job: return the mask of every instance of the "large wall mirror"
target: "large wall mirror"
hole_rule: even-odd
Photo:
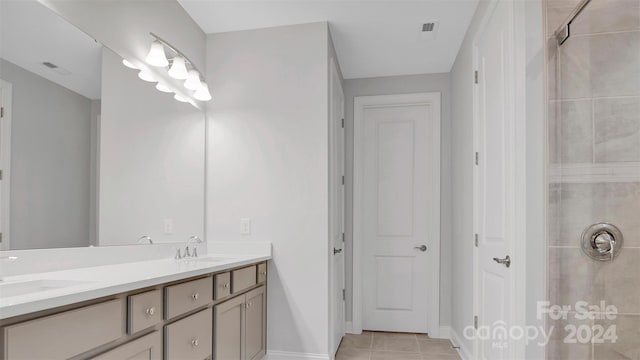
[[[185,241],[192,235],[203,236],[204,220],[204,163],[205,121],[203,112],[190,104],[173,101],[172,95],[158,92],[152,84],[138,79],[137,72],[123,66],[121,57],[37,1],[10,1],[1,3],[0,20],[0,80],[3,115],[0,131],[0,218],[2,238],[0,249],[11,250],[148,243],[148,236],[156,243]]]

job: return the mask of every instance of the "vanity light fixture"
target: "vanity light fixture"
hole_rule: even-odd
[[[208,86],[206,83],[202,83],[201,87],[194,93],[194,98],[201,101],[208,101],[212,99],[212,97],[209,91]]]
[[[156,89],[162,92],[169,93],[173,92],[168,86],[162,83],[158,82],[156,85]]]
[[[123,59],[122,62],[124,66],[131,69],[138,70],[138,67],[137,67],[132,63],[126,59]]]
[[[186,102],[184,103],[188,102],[188,99],[187,99],[182,96],[178,94],[175,94],[174,97],[174,99],[180,102]]]
[[[161,67],[166,67],[169,63],[165,54],[164,46],[159,40],[153,40],[150,50],[146,58],[146,62],[152,66]]]
[[[177,56],[173,58],[172,64],[168,72],[169,76],[175,79],[182,80],[186,79],[188,76],[188,72],[185,64],[185,60],[182,56]]]
[[[188,102],[197,107],[197,104],[192,100],[207,101],[212,99],[209,89],[201,75],[201,73],[189,58],[170,44],[153,33],[149,33],[154,39],[146,61],[151,65],[160,67],[164,67],[170,77],[179,80],[184,80],[183,85],[187,91],[185,92],[172,89],[171,83],[161,83],[149,72],[144,70],[139,73],[139,77],[143,80],[157,82],[156,89],[163,92],[175,92],[174,99],[181,102]],[[170,54],[168,60],[166,54]],[[163,60],[162,59],[166,60],[166,64]]]
[[[143,80],[149,82],[155,82],[157,81],[153,75],[149,72],[145,70],[141,70],[138,74],[138,77]]]
[[[189,70],[187,78],[185,82],[184,83],[185,88],[196,91],[202,87],[202,84],[200,80],[200,75],[198,71],[196,70]]]

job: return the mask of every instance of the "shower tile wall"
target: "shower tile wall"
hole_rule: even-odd
[[[577,320],[574,313],[569,313],[566,320],[548,321],[548,326],[554,326],[554,334],[547,348],[547,359],[640,360],[640,0],[593,0],[571,25],[571,38],[560,48],[552,34],[578,4],[580,0],[547,0],[546,5],[547,32],[549,177],[548,230],[548,294],[551,304],[572,305],[581,300],[597,305],[602,300],[617,307],[619,315],[613,320]],[[613,262],[594,261],[583,254],[580,248],[580,236],[585,227],[598,222],[609,222],[619,227],[624,235],[624,247]],[[614,343],[593,344],[565,343],[566,324],[616,326],[618,340]]]

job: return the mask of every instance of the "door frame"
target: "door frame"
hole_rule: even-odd
[[[338,183],[338,177],[343,177],[345,173],[344,168],[345,162],[344,155],[345,151],[344,140],[344,127],[340,124],[344,122],[344,114],[345,96],[336,60],[332,57],[329,62],[329,114],[328,118],[329,144],[329,172],[330,176],[329,181],[329,226],[328,249],[329,259],[328,263],[329,271],[329,347],[328,352],[331,359],[335,354],[335,352],[340,344],[334,344],[335,331],[335,321],[337,309],[334,307],[336,297],[342,298],[343,304],[343,310],[342,329],[346,331],[346,303],[341,293],[334,293],[335,286],[334,282],[335,274],[333,247],[334,249],[333,227],[339,225],[332,222],[333,216],[331,213],[336,205],[342,207],[342,216],[341,223],[343,234],[342,255],[343,289],[346,287],[345,274],[345,263],[344,228],[345,218],[344,214],[345,204],[345,184],[337,185],[342,187],[342,198],[340,204],[335,204],[333,200],[335,197],[336,188],[333,184]],[[333,170],[336,166],[333,161],[335,153],[338,149],[333,145],[338,143],[342,139],[342,160],[340,174],[335,173]],[[338,84],[342,99],[342,104],[334,104],[335,95],[334,90],[334,84]],[[335,106],[341,106],[341,119],[333,118]],[[335,137],[336,129],[342,132],[341,139]]]
[[[400,105],[428,105],[433,108],[433,113],[437,119],[434,124],[434,131],[438,134],[437,140],[431,144],[433,166],[437,171],[432,172],[432,197],[437,200],[431,206],[434,214],[438,214],[437,218],[432,220],[433,233],[439,234],[430,245],[430,250],[437,255],[428,266],[432,288],[430,302],[428,310],[430,314],[428,327],[430,331],[429,336],[434,337],[440,337],[440,253],[441,233],[440,229],[441,217],[441,204],[440,183],[441,169],[440,160],[441,126],[441,92],[424,92],[418,93],[366,96],[354,96],[354,155],[353,160],[354,168],[353,191],[353,282],[352,325],[352,333],[358,334],[362,332],[363,292],[362,284],[363,232],[362,217],[364,168],[362,159],[364,142],[362,128],[364,124],[364,110],[368,107],[374,107]]]
[[[512,170],[511,179],[513,186],[513,206],[515,212],[513,216],[511,250],[511,314],[512,324],[507,324],[507,329],[511,326],[517,326],[526,329],[526,258],[527,225],[526,210],[527,170],[526,93],[526,70],[525,65],[526,39],[523,27],[526,21],[522,5],[498,0],[490,0],[479,27],[473,38],[472,45],[472,74],[479,69],[478,45],[498,4],[508,6],[509,18],[509,33],[512,53],[510,57],[511,73],[505,78],[507,94],[511,94],[512,107],[506,117],[513,120],[513,128],[511,148],[506,151],[512,151]],[[475,152],[479,151],[482,131],[479,110],[479,85],[472,80],[473,94],[473,152],[470,156],[473,172],[473,234],[469,234],[469,239],[474,239],[479,230],[481,215],[478,208],[480,203],[479,174],[479,167],[475,165]],[[480,264],[478,256],[478,248],[473,246],[473,313],[476,317],[480,312],[479,306],[480,286],[478,277]],[[518,341],[511,341],[510,354],[511,358],[525,358],[526,348],[526,341],[523,339]],[[479,343],[477,335],[473,341],[473,360],[479,357]]]
[[[1,220],[2,241],[0,244],[0,250],[10,250],[10,192],[11,170],[11,138],[12,116],[12,84],[4,80],[0,79],[0,85],[3,89],[0,103],[4,109],[2,120],[0,122],[1,131],[0,150],[0,167],[2,170],[2,180],[0,181],[2,194],[0,206],[1,216]]]

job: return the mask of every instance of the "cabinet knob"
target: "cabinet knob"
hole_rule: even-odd
[[[260,274],[263,275],[267,275],[267,272],[265,271],[261,271]]]
[[[191,341],[191,345],[194,347],[197,347],[199,344],[198,339],[194,339]]]
[[[198,300],[199,296],[199,293],[195,292],[197,293],[192,294],[192,296],[191,296],[193,300],[194,301]]]
[[[150,307],[145,310],[145,312],[148,316],[152,316],[154,315],[156,310],[155,311],[155,307]]]
[[[230,283],[225,283],[224,285],[223,283],[223,288],[228,289],[230,288]]]

